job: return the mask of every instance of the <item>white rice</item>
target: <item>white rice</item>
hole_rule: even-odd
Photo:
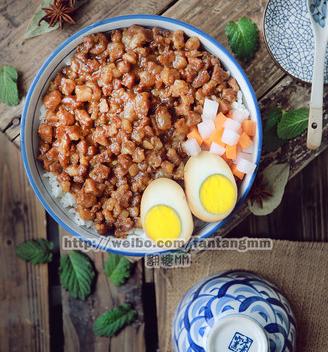
[[[46,113],[46,109],[44,105],[42,104],[40,108],[40,115],[39,119],[41,123],[45,122]]]
[[[54,198],[58,199],[63,208],[67,209],[71,219],[79,226],[84,226],[88,228],[93,228],[94,226],[93,222],[89,221],[83,220],[75,209],[76,202],[74,197],[71,193],[67,192],[63,192],[55,174],[50,172],[43,173],[43,177],[47,180],[50,187],[50,191]]]

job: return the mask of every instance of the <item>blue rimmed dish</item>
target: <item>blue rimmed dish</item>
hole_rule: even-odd
[[[178,305],[173,319],[172,334],[173,351],[178,352],[283,352],[294,352],[296,345],[296,326],[294,314],[288,301],[277,287],[254,273],[242,271],[228,271],[205,279],[195,285],[187,292]]]
[[[84,36],[94,33],[110,31],[114,29],[128,27],[134,24],[150,27],[159,27],[174,31],[178,29],[182,30],[189,36],[197,36],[206,50],[219,58],[225,67],[238,82],[244,97],[244,103],[250,112],[251,118],[258,124],[257,133],[254,139],[255,149],[252,161],[258,165],[260,160],[262,144],[262,130],[261,119],[256,96],[248,79],[241,67],[225,48],[209,35],[190,25],[181,21],[160,16],[146,15],[127,15],[103,20],[84,28],[73,35],[57,47],[55,51],[49,56],[39,70],[30,87],[27,96],[22,116],[21,133],[21,147],[24,166],[33,190],[49,214],[66,230],[78,238],[95,245],[102,250],[115,252],[119,254],[135,256],[143,256],[147,254],[163,252],[168,250],[153,244],[147,248],[143,246],[132,248],[119,243],[118,239],[115,244],[107,238],[96,233],[94,229],[80,226],[74,222],[72,215],[63,208],[57,199],[52,196],[49,185],[43,176],[44,172],[37,160],[38,144],[38,136],[37,131],[42,103],[42,98],[46,91],[49,83],[55,75],[69,60],[75,49],[82,41]],[[197,238],[205,238],[210,236],[226,223],[233,216],[234,211],[229,217],[219,223],[198,223],[194,235]],[[242,183],[239,190],[239,199],[236,208],[242,204],[247,196],[253,183],[256,173],[256,169],[253,174],[247,176]],[[131,235],[128,239],[133,239],[135,235]]]
[[[287,73],[299,80],[310,83],[312,80],[314,61],[314,50],[315,42],[307,2],[309,0],[269,0],[264,13],[263,26],[265,41],[270,54],[276,63]],[[327,4],[327,0],[313,0],[313,7],[311,10],[315,18],[321,23],[323,23],[323,12],[326,11]],[[326,57],[325,83],[328,83],[328,52],[327,50]]]

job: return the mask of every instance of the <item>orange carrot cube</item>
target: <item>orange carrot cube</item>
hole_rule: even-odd
[[[230,159],[235,160],[237,156],[237,145],[232,146],[228,145],[226,145],[226,152],[225,152],[227,159]]]
[[[221,112],[220,112],[215,119],[215,122],[214,120],[216,130],[220,130],[223,129],[224,125],[225,120],[226,122],[227,117]]]
[[[249,119],[242,121],[242,128],[243,130],[248,136],[253,137],[256,135],[256,122]]]
[[[233,161],[232,160],[227,158],[226,153],[221,156],[229,166],[230,168],[233,164]]]
[[[243,180],[245,174],[241,172],[238,170],[236,165],[234,163],[231,167],[231,168],[233,175],[235,175],[238,179]]]
[[[213,141],[214,142],[218,144],[224,147],[225,145],[222,141],[222,139],[223,129],[218,129],[220,130],[215,129],[212,133],[207,139],[203,141],[203,145],[207,148],[209,149]]]
[[[194,138],[198,143],[200,145],[202,144],[203,140],[199,133],[198,129],[195,127],[193,127],[191,131],[187,136],[188,139],[190,139]]]
[[[244,149],[245,149],[251,146],[253,142],[252,141],[250,137],[244,132],[240,135],[239,141],[240,142],[238,142],[240,146]]]

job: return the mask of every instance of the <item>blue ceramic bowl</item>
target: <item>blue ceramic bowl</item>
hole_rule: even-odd
[[[263,25],[264,35],[269,52],[275,61],[285,72],[298,79],[305,82],[312,82],[314,59],[314,51],[315,43],[309,11],[308,12],[307,0],[269,0],[266,7]],[[327,11],[327,0],[313,0],[313,5],[316,5],[315,9],[316,13]],[[326,56],[325,82],[328,83],[328,50]],[[323,15],[317,20],[322,21]]]
[[[100,236],[94,229],[81,226],[74,221],[74,216],[64,208],[56,198],[52,196],[49,183],[43,176],[44,172],[40,164],[37,160],[38,148],[38,137],[37,130],[39,123],[40,109],[42,105],[42,98],[46,91],[49,83],[70,58],[73,54],[75,49],[82,41],[84,36],[93,33],[108,31],[115,29],[127,27],[136,24],[151,27],[159,27],[174,31],[179,29],[184,31],[189,36],[197,36],[207,50],[220,59],[225,67],[238,82],[244,97],[244,103],[250,111],[251,117],[258,124],[257,133],[254,138],[255,150],[253,156],[253,162],[258,164],[260,159],[262,144],[262,128],[260,114],[256,97],[251,85],[243,70],[225,48],[209,35],[186,23],[174,19],[149,15],[130,15],[106,19],[84,28],[70,37],[56,48],[54,52],[48,57],[39,70],[29,89],[22,116],[21,133],[21,148],[23,161],[31,186],[48,213],[66,230],[78,238],[95,244],[99,249],[115,252],[122,255],[141,256],[147,254],[163,252],[166,250],[153,243],[150,247],[135,247],[117,244],[114,246],[109,237]],[[208,224],[204,223],[198,225],[194,235],[200,238],[209,237],[231,218],[233,214],[221,222]],[[243,203],[253,183],[256,171],[243,180],[239,189],[239,199],[237,207]],[[130,239],[135,237],[131,234]]]
[[[272,284],[253,273],[240,271],[231,271],[215,275],[200,282],[190,289],[182,299],[177,309],[173,320],[172,341],[175,352],[263,352],[290,352],[295,351],[296,332],[294,315],[287,300],[279,290]]]

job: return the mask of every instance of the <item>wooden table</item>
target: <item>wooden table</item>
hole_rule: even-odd
[[[1,304],[0,351],[127,351],[131,352],[154,351],[158,348],[158,335],[161,336],[161,328],[169,323],[161,315],[165,307],[156,297],[160,298],[159,292],[163,278],[162,271],[145,269],[141,259],[135,266],[133,275],[127,284],[120,288],[112,287],[101,269],[107,254],[99,253],[89,253],[99,273],[94,293],[85,303],[69,298],[67,293],[60,288],[57,268],[61,252],[59,238],[64,233],[45,212],[35,197],[25,177],[19,154],[19,131],[21,106],[10,108],[0,105],[0,144],[2,148],[0,156],[1,211],[0,216]],[[109,0],[92,0],[80,9],[77,16],[78,24],[23,42],[23,35],[38,3],[18,0],[2,0],[0,4],[0,64],[10,64],[16,67],[20,73],[19,84],[20,90],[24,96],[40,64],[60,42],[79,29],[97,20],[118,15],[137,13],[158,14],[184,20],[206,31],[227,46],[224,30],[227,21],[247,16],[253,19],[261,29],[264,9],[266,1],[236,0],[173,0]],[[328,127],[325,122],[323,143],[319,150],[312,152],[305,149],[305,136],[292,141],[281,149],[263,157],[265,164],[275,160],[291,162],[291,178],[306,169],[289,183],[283,203],[272,215],[262,218],[250,217],[247,207],[242,208],[229,225],[221,231],[220,236],[232,231],[234,235],[259,235],[298,240],[327,240],[327,209],[328,154],[323,152],[327,146]],[[261,105],[263,116],[271,107],[294,108],[305,106],[309,99],[309,86],[292,79],[276,66],[269,54],[261,37],[261,47],[254,60],[244,67],[254,87]],[[139,313],[138,321],[113,338],[96,338],[91,331],[93,320],[104,311],[126,300],[133,302]],[[49,265],[30,266],[15,257],[15,245],[27,239],[41,237],[54,241],[57,251],[53,262]],[[327,120],[328,97],[326,88],[325,93],[325,120]]]

